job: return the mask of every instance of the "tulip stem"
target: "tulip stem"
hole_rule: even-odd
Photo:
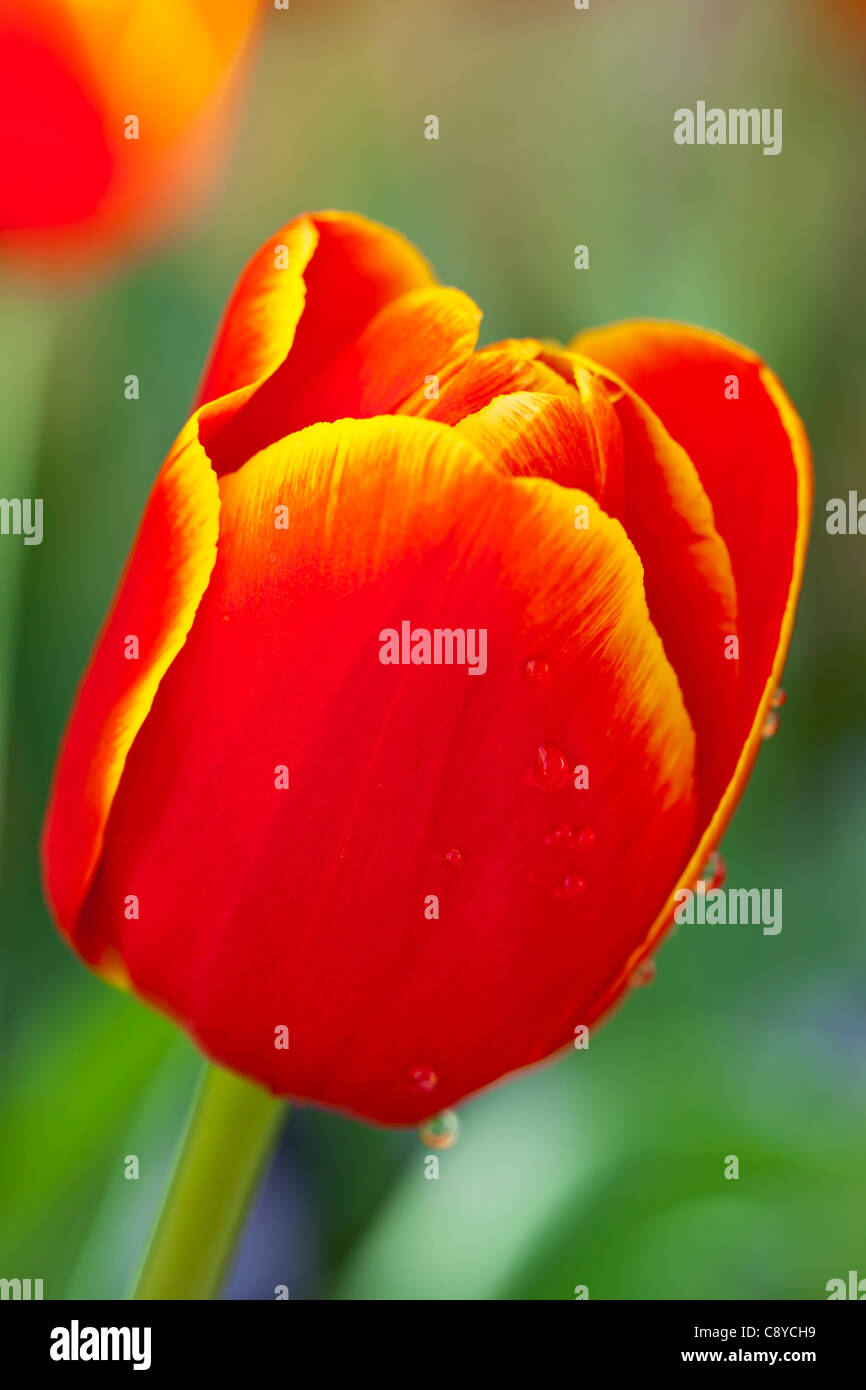
[[[288,1106],[255,1085],[214,1065],[208,1067],[198,1096],[184,1143],[133,1297],[138,1300],[209,1300],[218,1296],[261,1173],[275,1143]]]

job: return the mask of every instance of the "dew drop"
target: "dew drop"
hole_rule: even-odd
[[[596,844],[596,832],[590,827],[584,827],[577,833],[576,842],[579,849],[590,849]]]
[[[586,891],[586,881],[578,875],[566,874],[559,882],[553,890],[553,896],[558,899],[569,900],[580,896]]]
[[[772,698],[770,707],[765,718],[762,730],[762,738],[766,740],[773,737],[778,730],[780,722],[779,710],[787,703],[787,695],[780,686],[775,692]]]
[[[774,709],[770,709],[765,718],[762,730],[762,736],[763,740],[767,740],[773,737],[778,730],[780,722],[778,712]]]
[[[411,1070],[409,1074],[409,1083],[413,1091],[419,1094],[426,1095],[431,1093],[438,1083],[438,1077],[436,1072],[431,1066],[421,1065]]]
[[[568,825],[563,824],[555,827],[545,835],[543,843],[547,848],[567,851],[572,849],[574,841],[573,831]]]
[[[723,887],[727,877],[727,867],[724,860],[718,851],[712,851],[709,856],[701,876],[706,885],[707,892]]]
[[[446,1110],[423,1123],[419,1128],[419,1136],[422,1142],[426,1147],[437,1150],[447,1150],[454,1146],[459,1136],[459,1119],[455,1112]]]
[[[539,745],[534,756],[530,777],[533,784],[542,790],[553,791],[561,789],[568,779],[570,772],[569,763],[561,749],[554,745]]]
[[[541,658],[531,658],[524,663],[522,670],[522,675],[527,684],[537,687],[546,685],[550,680],[551,672],[549,663]]]
[[[655,962],[650,959],[645,959],[635,968],[630,977],[630,983],[632,987],[645,987],[651,984],[655,980],[657,972]]]
[[[461,867],[463,860],[463,856],[460,850],[456,848],[449,848],[442,856],[442,863],[447,867],[453,869],[457,869]]]

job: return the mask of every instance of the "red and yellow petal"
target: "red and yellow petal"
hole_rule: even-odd
[[[165,678],[134,746],[112,810],[103,856],[78,928],[78,948],[91,959],[117,950],[141,993],[183,1021],[210,1055],[276,1090],[391,1123],[410,1123],[562,1045],[671,890],[693,835],[694,734],[676,680],[647,612],[639,561],[623,530],[585,493],[544,480],[504,477],[457,433],[435,423],[394,417],[312,427],[270,448],[224,480],[218,561],[189,638]],[[473,677],[463,665],[389,666],[380,661],[381,633],[407,620],[417,628],[487,629],[487,670]],[[589,768],[589,789],[542,790],[527,777],[540,745]],[[561,822],[594,830],[573,862],[544,839]],[[532,657],[550,660],[550,683],[527,682],[523,666]],[[274,1049],[274,1029],[290,1028],[290,1050]],[[140,920],[123,916],[128,893],[140,899]],[[573,527],[577,503],[588,507],[589,530]],[[275,529],[275,508],[289,508],[290,529]],[[289,789],[276,789],[275,772],[288,768]],[[440,902],[437,920],[424,915],[432,895]],[[432,1073],[437,1086],[418,1088],[418,1076]]]
[[[708,818],[728,778],[739,750],[731,741],[737,706],[738,662],[728,658],[728,640],[738,634],[736,591],[728,552],[716,529],[712,509],[692,462],[645,404],[611,374],[605,376],[595,364],[571,352],[526,343],[526,347],[540,355],[531,365],[557,377],[561,395],[519,392],[499,396],[454,426],[502,470],[518,475],[542,477],[588,490],[610,514],[622,522],[642,561],[650,613],[678,677],[698,739],[698,787],[704,822]]]
[[[400,407],[404,411],[452,425],[491,404],[497,397],[517,392],[533,392],[570,395],[574,386],[540,360],[541,345],[537,340],[522,340],[506,340],[483,349],[473,355],[439,394],[419,396]]]
[[[230,471],[287,432],[282,422],[288,406],[356,340],[382,308],[409,292],[436,285],[430,266],[402,236],[357,215],[332,212],[298,218],[283,228],[258,251],[241,276],[220,327],[198,397],[198,406],[204,406],[201,438],[218,473]]]
[[[544,478],[589,492],[610,514],[617,515],[622,511],[624,457],[622,431],[605,390],[587,373],[583,373],[579,389],[565,390],[555,395],[540,391],[522,391],[498,396],[475,413],[457,422],[454,429],[473,442],[486,457],[505,473],[515,476]]]
[[[445,386],[471,356],[478,336],[481,313],[471,299],[459,290],[435,286],[411,291],[385,305],[366,325],[359,335],[332,358],[311,380],[290,395],[274,389],[273,408],[267,416],[267,434],[255,439],[247,435],[243,448],[252,454],[273,441],[314,423],[327,423],[345,417],[362,418],[402,411],[413,413],[412,402],[429,390],[431,381]]]
[[[672,434],[688,446],[712,503],[718,527],[728,546],[737,587],[740,626],[746,640],[741,645],[742,674],[737,714],[737,752],[727,783],[677,885],[692,888],[721,839],[744,790],[762,744],[764,724],[783,673],[794,622],[808,540],[813,492],[811,457],[805,429],[776,375],[753,352],[715,333],[685,325],[642,321],[615,325],[578,336],[572,346],[620,374],[667,422]],[[654,950],[671,924],[675,903],[672,893],[640,944],[592,1003],[592,1018],[603,1017],[623,995],[634,967]],[[724,396],[735,377],[739,397]],[[739,416],[732,410],[743,402],[746,407]]]
[[[61,750],[46,819],[42,848],[47,890],[60,929],[71,936],[102,850],[105,826],[130,749],[149,710],[161,680],[186,639],[215,562],[219,523],[218,482],[198,441],[195,418],[184,429],[156,480],[123,578],[77,697]]]
[[[114,175],[114,155],[102,115],[98,84],[84,65],[71,15],[60,5],[51,13],[45,0],[14,0],[0,12],[0,146],[3,150],[3,178],[0,182],[0,245],[8,253],[22,237],[28,238],[37,230],[55,235],[61,229],[93,217],[107,195]],[[63,111],[63,122],[46,119],[48,111]]]
[[[206,190],[224,154],[228,120],[261,10],[257,0],[71,0],[5,0],[0,21],[0,142],[4,150],[4,177],[0,197],[0,246],[5,254],[54,275],[109,256],[127,255],[133,247],[159,231]],[[128,138],[130,117],[139,123],[134,138]]]
[[[812,500],[811,459],[804,428],[779,381],[757,354],[719,335],[698,328],[665,322],[642,321],[614,325],[579,335],[572,347],[614,371],[648,404],[692,460],[712,506],[716,528],[728,548],[737,590],[741,680],[735,739],[740,749],[771,699],[788,646],[805,557]]]
[[[213,566],[219,527],[219,487],[202,441],[240,410],[288,359],[308,291],[316,296],[303,332],[308,350],[319,335],[323,353],[327,351],[321,315],[337,330],[353,326],[412,281],[432,278],[426,264],[402,238],[358,217],[324,214],[313,219],[299,218],[285,228],[254,257],[241,280],[216,343],[203,392],[204,404],[185,426],[157,480],[114,605],[78,695],[59,762],[47,817],[44,844],[47,887],[61,929],[70,933],[100,854],[105,822],[128,754],[160,681],[186,637]],[[330,280],[333,291],[347,292],[357,276],[358,286],[348,309],[328,308],[318,293]],[[274,278],[274,245],[288,247],[288,269]],[[128,659],[124,653],[127,636],[138,641],[140,656]],[[305,276],[314,253],[319,256],[315,273]]]
[[[740,663],[732,654],[739,639],[737,591],[729,552],[716,526],[713,509],[692,460],[641,399],[629,390],[614,390],[613,409],[623,432],[623,508],[619,515],[642,560],[649,611],[680,682],[698,740],[698,788],[701,824],[706,822],[728,780],[737,757],[736,722],[740,684]]]

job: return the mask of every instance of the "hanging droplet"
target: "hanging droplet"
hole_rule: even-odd
[[[780,722],[780,716],[778,712],[787,701],[787,697],[783,689],[779,686],[772,697],[770,708],[765,718],[762,730],[762,738],[766,740],[774,736],[778,730]]]
[[[707,892],[723,887],[727,877],[727,867],[724,860],[718,851],[712,851],[709,856],[701,876],[706,885]]]
[[[413,1091],[425,1095],[432,1093],[438,1083],[438,1077],[436,1071],[431,1067],[423,1065],[414,1068],[409,1074],[409,1082]]]
[[[586,881],[578,875],[566,874],[559,882],[553,890],[553,896],[558,899],[565,900],[573,899],[582,895],[586,890]]]
[[[655,980],[657,971],[654,960],[649,959],[645,959],[635,968],[630,977],[630,982],[631,986],[636,988],[648,986]]]
[[[555,745],[539,745],[534,756],[530,777],[533,784],[542,790],[553,791],[561,789],[568,779],[570,771],[568,760],[562,750]]]
[[[442,861],[445,866],[452,869],[456,869],[461,867],[463,860],[462,852],[456,848],[451,848],[442,855]]]
[[[544,838],[545,847],[555,850],[569,851],[573,848],[574,838],[572,829],[566,823],[553,828]]]
[[[450,1110],[446,1110],[426,1121],[419,1128],[419,1136],[423,1144],[432,1149],[441,1150],[447,1150],[454,1146],[459,1136],[459,1120],[457,1114]]]
[[[550,682],[551,671],[549,663],[545,660],[540,658],[531,658],[524,663],[522,670],[522,675],[527,684],[536,687],[545,685]]]
[[[576,842],[578,848],[584,850],[592,848],[596,842],[596,832],[590,827],[584,827],[577,833]]]

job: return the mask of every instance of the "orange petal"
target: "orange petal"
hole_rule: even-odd
[[[4,0],[0,17],[0,143],[4,150],[4,177],[0,200],[0,240],[4,253],[54,276],[105,256],[122,254],[159,231],[206,191],[224,157],[230,118],[260,11],[258,0],[51,0]],[[128,138],[130,116],[139,122],[135,138]]]
[[[114,805],[102,859],[80,926],[78,946],[91,958],[116,945],[138,989],[184,1022],[210,1055],[285,1092],[393,1123],[407,1123],[562,1045],[669,892],[692,838],[694,737],[678,686],[646,611],[639,561],[622,529],[584,493],[543,480],[502,477],[457,433],[432,422],[393,417],[312,427],[271,447],[223,480],[219,558],[189,639],[165,678],[134,747]],[[488,669],[474,677],[464,665],[383,665],[381,632],[406,620],[416,627],[486,630]],[[597,840],[575,872],[586,881],[583,894],[555,896],[567,873],[543,842],[561,820],[593,827]],[[552,744],[590,771],[590,789],[541,790],[526,780],[538,746]],[[550,684],[535,686],[521,673],[528,658],[548,656],[552,664]],[[140,894],[141,920],[125,920],[121,906],[127,892]],[[436,1073],[435,1095],[412,1086],[419,1067]],[[291,1027],[291,1049],[274,1049],[274,1027]],[[588,506],[589,530],[574,530],[577,503]],[[274,529],[275,508],[288,507],[289,530]],[[437,921],[424,917],[430,894],[441,904]],[[459,871],[443,863],[443,853],[461,850]],[[290,786],[277,790],[274,774],[285,765]]]
[[[128,565],[78,695],[57,766],[44,832],[44,860],[48,894],[61,930],[71,934],[101,852],[104,830],[130,747],[146,717],[162,677],[186,639],[215,561],[219,519],[219,485],[198,440],[194,419],[183,430],[155,482]]]
[[[242,272],[228,302],[215,337],[197,396],[197,407],[216,399],[242,392],[244,397],[233,402],[236,408],[247,400],[252,391],[274,373],[288,357],[304,307],[306,291],[305,275],[320,240],[313,219],[301,215],[281,228],[257,250]]]
[[[313,379],[289,397],[275,389],[268,438],[257,441],[259,447],[313,423],[324,423],[347,417],[362,418],[404,410],[413,414],[413,402],[429,389],[430,378],[444,386],[473,353],[481,317],[480,309],[459,290],[435,286],[409,292],[390,302],[371,319],[359,335],[323,367]]]
[[[543,392],[549,394],[568,394],[571,388],[562,377],[539,360],[541,344],[535,340],[507,340],[485,348],[471,357],[442,392],[431,399],[418,397],[403,409],[448,424],[455,424],[466,416],[477,412],[501,395],[519,391]]]
[[[605,389],[590,372],[581,371],[575,388],[564,388],[557,396],[538,391],[523,391],[495,397],[488,405],[454,425],[461,435],[472,440],[483,454],[501,470],[514,476],[546,477],[560,484],[586,490],[612,515],[620,514],[623,502],[623,450],[622,431]]]
[[[334,212],[294,219],[262,247],[243,272],[225,314],[198,397],[198,405],[211,403],[203,414],[201,438],[218,472],[230,471],[284,433],[279,421],[287,406],[349,346],[383,307],[407,292],[436,283],[428,264],[403,237],[362,217]]]
[[[685,325],[647,321],[621,324],[579,335],[573,348],[612,369],[644,399],[691,458],[712,505],[716,527],[730,554],[737,591],[740,641],[740,695],[734,738],[741,749],[751,730],[762,724],[787,652],[805,555],[812,498],[811,460],[804,429],[778,379],[755,353],[717,334]],[[739,397],[725,398],[735,387]]]
[[[711,332],[684,325],[648,321],[620,324],[579,336],[572,345],[620,374],[664,417],[674,435],[688,446],[714,507],[717,526],[728,544],[738,592],[742,671],[738,717],[739,752],[729,780],[676,886],[693,888],[713,850],[717,847],[742,794],[762,744],[764,722],[773,697],[780,684],[792,631],[807,545],[813,486],[810,451],[803,426],[776,375],[751,350]],[[671,925],[676,900],[672,894],[620,972],[591,1002],[590,1020],[604,1016],[626,991],[632,970],[655,949]],[[740,397],[728,400],[723,393],[736,377]]]
[[[523,392],[501,396],[454,426],[504,471],[520,475],[548,477],[566,485],[583,487],[599,500],[607,512],[622,521],[643,562],[649,611],[677,675],[698,737],[698,781],[705,820],[711,813],[740,751],[730,740],[737,705],[738,661],[726,659],[726,640],[737,633],[736,591],[727,550],[715,528],[711,507],[690,458],[667,434],[652,412],[622,384],[599,377],[596,365],[567,351],[556,351],[537,345],[543,359],[532,366],[557,374],[563,394],[556,396]]]
[[[281,367],[291,349],[306,290],[312,294],[329,275],[345,287],[357,272],[358,291],[341,322],[349,326],[413,277],[430,276],[425,264],[403,239],[362,219],[325,213],[313,219],[297,218],[260,251],[244,272],[217,339],[202,395],[207,403],[189,420],[159,475],[112,610],[85,677],[64,742],[46,822],[45,855],[49,894],[62,929],[70,932],[99,856],[105,822],[130,748],[147,713],[158,684],[185,639],[212,568],[218,531],[218,485],[200,441],[254,397],[258,385]],[[274,276],[274,246],[283,243],[289,248],[288,269]],[[305,339],[311,351],[322,326],[315,313],[306,323]],[[123,655],[127,635],[138,639],[140,657],[128,661]],[[323,251],[315,274],[303,277],[314,251]]]

